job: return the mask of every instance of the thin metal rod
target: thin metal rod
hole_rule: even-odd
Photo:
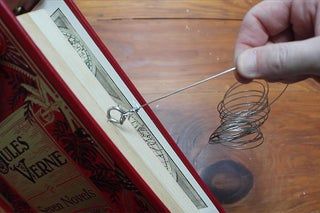
[[[176,94],[191,88],[199,85],[208,81],[216,78],[223,75],[233,71],[237,69],[234,67],[229,69],[228,69],[217,74],[211,76],[207,78],[194,83],[190,85],[188,85],[182,88],[176,90],[160,97],[150,101],[138,107],[134,108],[128,111],[134,111],[136,112],[142,108],[160,100],[164,99],[168,97]]]
[[[122,125],[126,119],[134,113],[138,112],[141,109],[155,102],[159,101],[168,97],[176,94],[196,86],[206,82],[212,79],[218,78],[218,77],[233,71],[237,69],[234,67],[229,69],[228,69],[217,74],[213,75],[209,77],[186,86],[182,88],[176,90],[160,97],[150,101],[142,105],[134,107],[126,111],[119,106],[114,106],[108,109],[107,111],[107,115],[108,121],[109,121],[115,124],[119,124]],[[120,117],[118,118],[113,118],[111,114],[112,111],[116,111],[119,115],[120,112]]]

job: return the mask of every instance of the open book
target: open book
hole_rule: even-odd
[[[13,154],[11,160],[1,158],[7,169],[1,173],[2,181],[14,190],[26,207],[38,212],[102,211],[126,212],[155,211],[188,212],[217,212],[221,209],[201,181],[149,108],[143,109],[131,116],[122,126],[108,122],[106,115],[108,108],[119,105],[126,110],[141,104],[142,99],[115,62],[113,58],[108,56],[104,47],[97,43],[88,32],[93,30],[78,20],[79,12],[70,1],[49,0],[40,2],[32,11],[16,17],[19,22],[32,41],[36,45],[38,53],[44,56],[41,67],[37,67],[39,60],[35,61],[21,47],[21,53],[26,61],[15,63],[3,57],[1,64],[4,68],[12,69],[20,75],[26,74],[19,83],[25,94],[21,103],[16,105],[16,110],[0,119],[0,149]],[[9,38],[15,35],[8,33]],[[49,70],[40,70],[47,67]]]

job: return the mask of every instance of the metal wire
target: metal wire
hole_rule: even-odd
[[[110,107],[107,111],[107,118],[109,122],[122,125],[128,117],[134,113],[136,113],[141,109],[153,103],[177,94],[189,89],[195,87],[208,81],[217,78],[230,72],[232,72],[236,70],[236,69],[237,68],[233,67],[213,75],[212,75],[204,79],[178,89],[174,91],[162,96],[148,102],[139,106],[134,107],[128,110],[121,108],[121,106],[114,106]],[[112,116],[112,112],[116,112],[118,115],[117,119]]]
[[[224,96],[222,101],[218,105],[217,109],[219,113],[221,122],[219,127],[212,133],[209,139],[209,144],[221,144],[228,147],[236,149],[247,149],[254,148],[260,145],[264,142],[264,137],[260,128],[267,119],[270,111],[270,106],[277,101],[280,96],[284,93],[288,85],[287,85],[276,98],[269,102],[269,84],[265,81],[253,81],[248,84],[235,83],[228,89]],[[110,107],[107,111],[107,119],[112,123],[122,125],[128,117],[137,112],[141,109],[153,103],[182,92],[198,85],[219,77],[223,75],[236,70],[236,68],[234,67],[211,76],[207,78],[181,88],[141,105],[132,108],[128,110],[123,109],[119,106]],[[245,89],[249,86],[255,89]],[[118,115],[116,119],[114,113]]]
[[[282,95],[288,86],[287,84],[279,95],[269,103],[269,84],[265,81],[253,81],[248,84],[235,83],[228,89],[224,96],[222,101],[218,104],[217,109],[221,120],[220,125],[211,135],[209,139],[209,144],[219,144],[236,149],[251,149],[260,146],[264,141],[264,137],[260,127],[267,120],[270,110],[271,105]],[[255,88],[253,89],[247,89],[249,88]]]

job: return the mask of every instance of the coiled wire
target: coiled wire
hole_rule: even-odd
[[[209,144],[219,144],[236,149],[251,149],[260,146],[264,141],[264,137],[260,127],[267,120],[271,108],[270,107],[284,92],[288,86],[287,84],[282,91],[273,101],[269,103],[269,84],[265,81],[253,81],[248,84],[234,83],[227,91],[224,96],[222,101],[218,104],[217,109],[219,113],[220,121],[220,125],[209,138]],[[248,86],[255,89],[247,89]]]

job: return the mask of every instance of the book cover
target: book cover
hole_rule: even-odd
[[[118,161],[121,165],[121,155],[114,159],[115,153],[109,154],[100,145],[87,128],[90,121],[84,126],[76,114],[84,109],[71,110],[71,106],[77,108],[76,102],[68,90],[54,73],[50,66],[27,38],[4,3],[0,1],[1,18],[0,23],[0,41],[1,45],[0,68],[1,95],[0,100],[0,169],[1,176],[0,192],[5,201],[12,204],[13,208],[18,212],[38,211],[45,212],[52,212],[60,210],[67,211],[110,211],[114,212],[125,211],[143,212],[148,211],[154,211],[154,207],[167,210],[154,196],[155,203],[150,204],[150,199],[145,199],[145,194],[150,194],[152,199],[151,191],[143,194],[132,182],[125,172],[126,166],[119,166]],[[65,103],[65,98],[69,99],[69,103]],[[59,92],[55,89],[58,84]],[[55,81],[55,86],[51,83]],[[131,176],[136,175],[131,172]]]

